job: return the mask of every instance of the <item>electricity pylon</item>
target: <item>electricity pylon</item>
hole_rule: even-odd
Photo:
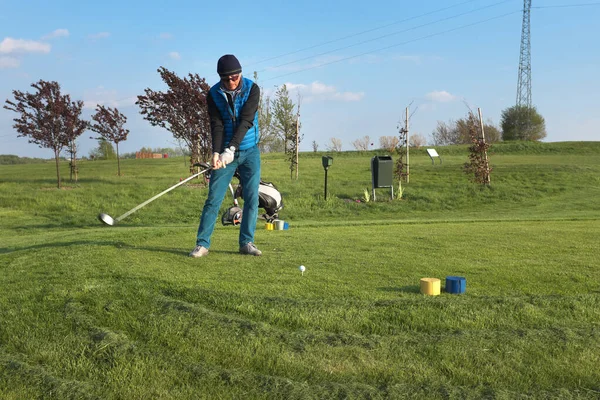
[[[531,51],[530,28],[530,13],[532,0],[524,0],[523,17],[520,52],[517,93],[516,106],[525,106],[529,108],[532,106],[531,81]]]

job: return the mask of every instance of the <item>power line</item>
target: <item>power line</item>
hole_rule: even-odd
[[[522,9],[517,11],[512,12],[471,24],[464,25],[460,27],[410,40],[405,42],[399,43],[386,47],[362,53],[357,55],[312,66],[271,78],[265,79],[265,81],[273,80],[279,78],[328,65],[335,63],[344,61],[405,44],[439,35],[461,29],[520,12],[524,11]],[[470,11],[445,18],[425,24],[420,25],[403,31],[396,32],[340,48],[301,59],[296,60],[270,68],[276,68],[324,55],[340,50],[342,50],[362,44],[390,36],[423,27],[468,14],[477,11],[495,6],[511,0],[506,0]],[[589,6],[595,6],[600,5],[600,2],[586,3],[563,5],[530,7],[539,9],[550,8],[563,8]],[[264,69],[257,72],[263,72],[268,69]]]
[[[478,21],[474,23],[463,25],[458,27],[424,36],[414,39],[369,51],[341,59],[332,61],[309,67],[296,71],[270,78],[265,80],[266,81],[272,80],[295,74],[309,70],[352,59],[373,53],[414,42],[448,33],[498,19],[511,15],[522,12],[520,8],[519,10],[507,13],[494,17]]]
[[[495,17],[440,32],[384,47],[341,59],[324,63],[266,79],[268,81],[336,63],[356,58],[365,55],[395,47],[462,29],[514,14],[523,10],[518,10]],[[253,65],[279,58],[346,39],[385,28],[400,23],[405,22],[446,10],[476,1],[476,0],[467,1],[402,20],[326,42],[265,59],[249,65]],[[275,68],[301,61],[358,45],[408,31],[454,18],[507,2],[512,0],[504,0],[490,5],[425,24],[402,31],[396,32],[376,38],[333,50],[313,56],[283,64],[271,68]],[[558,8],[580,7],[587,6],[595,6],[600,5],[600,1],[591,3],[585,3],[549,6],[532,6],[533,9]],[[132,96],[128,96],[116,101],[126,100]],[[256,72],[263,72],[268,69],[264,69]]]
[[[504,1],[497,2],[490,5],[479,8],[447,17],[431,22],[423,24],[400,31],[395,32],[367,40],[352,44],[314,55],[295,60],[272,67],[266,68],[256,72],[264,72],[270,69],[285,66],[317,57],[329,54],[338,51],[343,50],[363,44],[371,42],[402,33],[404,33],[424,27],[460,17],[469,14],[489,8],[495,6],[515,0],[502,0]]]
[[[363,31],[339,38],[324,42],[297,50],[282,54],[258,61],[248,65],[250,66],[277,59],[286,56],[294,54],[333,43],[379,30],[395,25],[406,22],[426,16],[434,14],[440,12],[466,4],[471,3],[478,0],[469,0],[461,3],[456,4],[443,8],[404,19]]]
[[[543,6],[533,6],[530,8],[534,9],[538,9],[559,8],[566,8],[575,7],[592,6],[596,6],[600,5],[600,2],[597,2],[593,3],[589,3],[571,4],[563,5]]]

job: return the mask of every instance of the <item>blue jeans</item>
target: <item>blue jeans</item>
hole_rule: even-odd
[[[198,230],[196,244],[198,246],[210,247],[210,238],[213,232],[220,208],[236,169],[238,169],[241,178],[242,192],[244,198],[242,221],[240,227],[239,243],[240,247],[254,241],[254,235],[258,215],[260,172],[260,151],[258,145],[246,150],[240,150],[235,153],[234,161],[223,168],[211,172],[208,197],[204,205]]]

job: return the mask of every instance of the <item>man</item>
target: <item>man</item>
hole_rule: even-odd
[[[239,237],[239,253],[246,255],[260,256],[262,252],[253,244],[258,212],[260,173],[260,152],[257,144],[259,139],[258,110],[260,88],[250,80],[243,77],[241,65],[234,55],[224,55],[218,60],[217,71],[221,80],[211,88],[207,97],[207,102],[211,125],[213,157],[208,197],[204,205],[198,230],[195,250],[190,253],[190,257],[201,257],[207,255],[212,235],[219,210],[233,175],[238,170],[243,191],[244,204]]]

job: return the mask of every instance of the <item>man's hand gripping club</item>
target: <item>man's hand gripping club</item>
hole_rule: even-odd
[[[212,161],[213,169],[216,169],[225,168],[227,164],[230,164],[234,159],[234,153],[230,148],[226,148],[221,154],[217,153],[213,153],[213,159]]]

